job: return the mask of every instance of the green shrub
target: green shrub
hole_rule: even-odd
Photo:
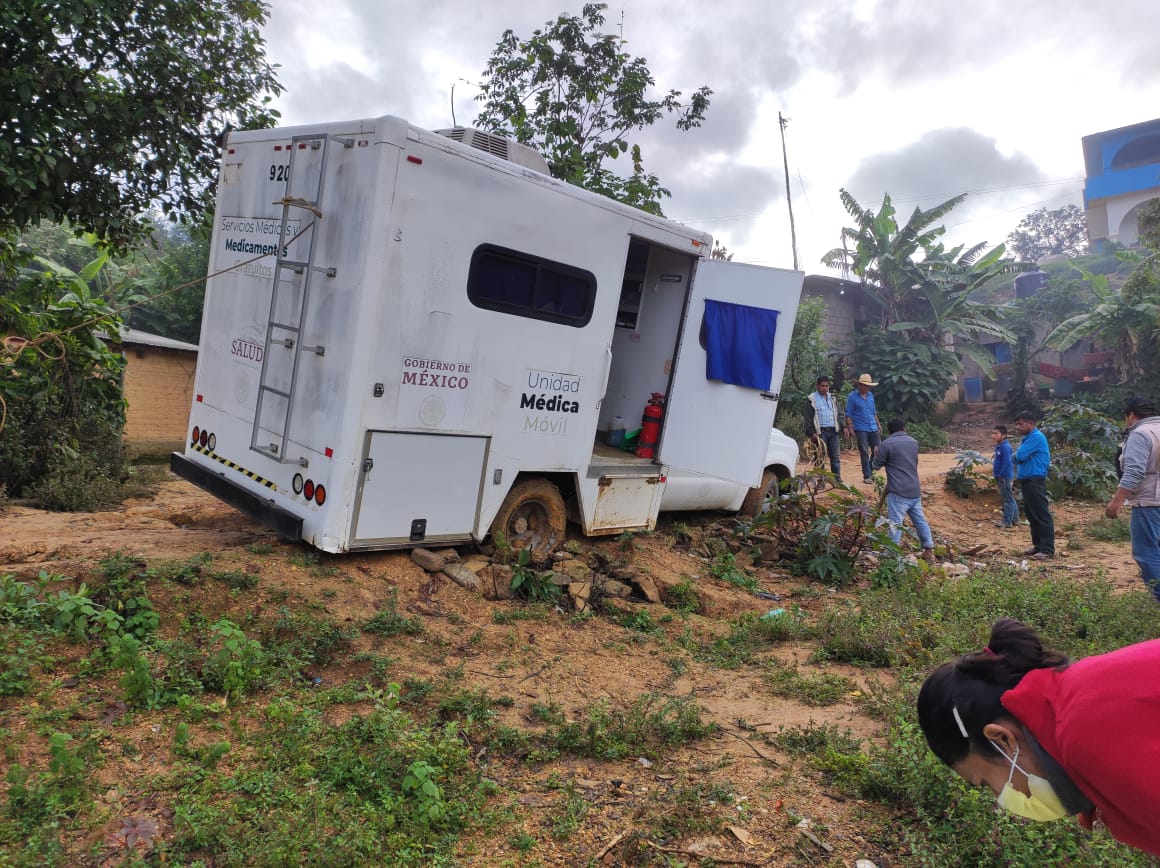
[[[942,448],[949,445],[949,439],[943,430],[932,423],[924,420],[909,420],[906,425],[906,432],[917,440],[921,450],[926,451]]]
[[[1115,455],[1122,438],[1120,426],[1112,419],[1075,402],[1059,401],[1050,409],[1040,426],[1052,446],[1052,465],[1048,480],[1049,491],[1054,498],[1069,497],[1100,501],[1108,499],[1116,485],[1118,477],[1115,466]]]
[[[1125,542],[1130,541],[1130,532],[1129,523],[1122,515],[1114,519],[1102,517],[1084,527],[1084,533],[1092,539],[1109,542]]]
[[[960,450],[955,457],[955,466],[945,474],[945,486],[962,498],[967,498],[981,487],[987,485],[987,480],[975,469],[980,466],[989,464],[989,459],[977,451],[973,450]]]
[[[943,398],[961,367],[954,353],[930,344],[917,342],[901,332],[885,333],[875,328],[867,328],[855,335],[858,370],[870,372],[879,382],[874,392],[881,419],[898,416],[908,420],[920,420],[930,418],[934,408]]]
[[[122,499],[122,488],[119,478],[109,475],[119,471],[89,455],[77,455],[57,454],[48,460],[45,474],[28,486],[27,494],[46,510],[68,512],[95,512],[116,505]]]

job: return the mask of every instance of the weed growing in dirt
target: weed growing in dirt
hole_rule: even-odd
[[[518,552],[510,584],[511,589],[519,598],[533,602],[551,603],[558,599],[561,592],[559,587],[552,581],[553,575],[552,571],[540,572],[531,562],[531,551],[525,547]]]
[[[791,698],[809,706],[827,706],[839,703],[855,690],[854,683],[847,677],[830,673],[811,674],[802,672],[797,666],[775,664],[771,666],[767,681],[774,695]]]
[[[954,466],[945,474],[945,486],[961,498],[967,498],[988,484],[988,480],[980,474],[977,468],[989,464],[989,459],[976,450],[965,449],[956,453]]]
[[[715,726],[703,719],[701,710],[691,697],[670,697],[651,693],[640,696],[626,708],[613,708],[607,702],[590,706],[583,711],[579,719],[551,725],[545,732],[529,737],[532,747],[527,759],[539,762],[550,760],[564,754],[604,760],[622,759],[629,756],[657,757],[662,751],[705,736],[715,731]]]
[[[1107,542],[1125,542],[1130,541],[1130,533],[1128,521],[1121,516],[1114,519],[1100,518],[1086,525],[1084,529],[1085,535],[1095,540]]]
[[[826,608],[813,628],[820,643],[818,657],[871,666],[927,666],[980,647],[992,622],[1002,616],[1014,617],[1033,625],[1070,655],[1083,656],[1160,635],[1160,607],[1145,605],[1147,593],[1140,589],[1117,595],[1110,584],[1060,576],[1017,573],[1008,569],[978,570],[951,583],[911,577],[891,587],[872,588],[859,593],[853,601]]]
[[[735,555],[731,552],[726,552],[718,555],[709,568],[710,574],[716,579],[754,593],[762,589],[760,584],[737,565]]]
[[[713,637],[701,643],[687,632],[678,639],[678,643],[691,652],[695,659],[725,669],[735,669],[752,662],[755,654],[767,649],[773,644],[789,638],[805,638],[809,632],[804,620],[804,614],[800,609],[792,613],[775,616],[758,616],[752,613],[745,613],[730,621],[730,632],[726,635]]]
[[[551,816],[550,822],[552,839],[559,841],[564,841],[570,838],[579,828],[589,808],[588,803],[578,789],[575,781],[569,781],[562,787],[563,797],[562,802]]]
[[[273,621],[265,625],[260,634],[263,645],[272,664],[294,671],[311,664],[324,665],[329,663],[339,654],[350,650],[359,633],[358,629],[326,617],[320,617],[308,612],[297,612],[281,606]]]
[[[150,576],[174,582],[186,586],[194,586],[200,584],[207,567],[212,561],[213,557],[211,553],[206,552],[184,560],[174,561],[161,561],[150,566],[149,571]]]
[[[201,767],[178,792],[174,807],[178,834],[172,846],[172,862],[211,856],[219,862],[277,864],[371,864],[390,852],[394,866],[447,864],[457,835],[479,812],[491,788],[471,765],[468,747],[455,724],[428,728],[400,708],[398,684],[366,694],[374,709],[336,726],[326,724],[320,712],[299,707],[291,700],[276,700],[267,707],[264,725],[242,745],[252,760],[229,772]]]
[[[689,576],[682,575],[679,582],[667,589],[664,596],[664,602],[667,607],[683,614],[690,614],[698,610],[701,605],[701,600],[697,593],[695,584]]]
[[[635,611],[624,611],[606,604],[605,613],[613,616],[612,620],[619,625],[630,631],[649,636],[658,636],[663,635],[663,628],[658,622],[654,620],[651,613],[646,609],[639,609]]]
[[[549,611],[544,607],[537,604],[525,607],[516,608],[506,611],[497,609],[493,611],[492,619],[494,623],[501,625],[508,625],[522,621],[533,620],[531,621],[546,620],[549,616]]]
[[[383,609],[364,623],[361,628],[365,632],[380,636],[388,637],[402,634],[407,635],[420,635],[426,630],[425,625],[421,618],[401,615],[398,611],[398,599],[396,590],[391,589],[383,605]]]

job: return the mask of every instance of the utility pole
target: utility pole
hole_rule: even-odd
[[[799,270],[799,262],[796,241],[796,231],[792,207],[788,166],[785,138],[785,129],[789,119],[783,117],[779,110],[779,125],[781,133],[787,202],[788,207],[791,233],[791,241],[794,271]]]

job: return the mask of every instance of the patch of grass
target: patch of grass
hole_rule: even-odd
[[[806,638],[810,632],[804,621],[804,612],[800,609],[774,616],[758,616],[752,613],[745,613],[730,621],[729,634],[714,637],[704,642],[699,642],[686,632],[678,641],[698,660],[724,669],[734,669],[753,662],[754,655],[769,648],[772,644],[791,638]]]
[[[628,630],[646,635],[653,636],[663,635],[663,628],[653,620],[651,613],[644,608],[633,612],[627,612],[616,610],[614,620],[618,625]]]
[[[199,774],[186,777],[174,800],[176,834],[168,857],[175,863],[210,860],[223,864],[380,864],[387,853],[393,866],[450,864],[457,834],[473,821],[493,787],[484,782],[470,760],[470,749],[454,725],[428,728],[400,708],[397,688],[373,693],[374,708],[339,725],[328,725],[319,712],[279,699],[268,705],[263,725],[242,745],[250,760],[231,770],[202,768]]]
[[[508,610],[494,609],[492,617],[495,624],[508,625],[521,621],[530,620],[545,620],[550,616],[546,607],[536,604],[532,604],[525,607],[515,608]]]
[[[680,781],[658,791],[639,809],[639,823],[649,831],[648,837],[655,840],[675,840],[697,835],[722,833],[728,818],[726,812],[735,802],[734,794],[727,787],[707,781],[688,782]],[[650,864],[644,860],[624,864]],[[643,852],[641,857],[648,858]]]
[[[271,659],[288,669],[296,671],[307,665],[327,665],[339,654],[350,650],[359,633],[358,629],[326,617],[320,617],[310,612],[298,612],[285,607],[280,607],[275,618],[266,625],[262,633],[263,642]]]
[[[855,738],[848,729],[843,731],[833,724],[817,724],[812,722],[803,726],[781,727],[773,737],[774,743],[788,754],[796,756],[820,755],[831,749],[846,754],[860,751],[861,741]]]
[[[563,802],[552,813],[550,819],[551,835],[554,840],[561,841],[568,840],[579,828],[589,808],[588,803],[578,789],[574,781],[570,781],[562,788],[564,796]]]
[[[683,614],[689,614],[697,611],[702,604],[693,581],[688,575],[682,575],[679,582],[667,589],[664,596],[664,602],[667,607]]]
[[[418,617],[409,617],[402,615],[398,612],[398,600],[396,591],[392,588],[382,610],[362,624],[361,629],[365,632],[384,637],[399,635],[420,635],[424,633],[426,628],[422,619]]]
[[[767,681],[775,695],[794,699],[808,706],[828,706],[836,704],[847,698],[855,689],[854,683],[847,677],[830,673],[811,674],[803,672],[796,666],[776,665],[771,668]]]
[[[762,588],[756,580],[737,565],[735,555],[731,552],[726,552],[718,555],[709,568],[710,574],[718,580],[748,591],[755,593]]]
[[[586,708],[580,719],[553,727],[539,739],[540,747],[537,758],[548,759],[564,754],[608,760],[634,756],[657,757],[661,751],[705,736],[715,731],[715,725],[702,719],[702,712],[691,697],[672,697],[646,693],[621,710],[603,703]]]
[[[1122,515],[1113,520],[1105,517],[1101,517],[1085,526],[1084,531],[1085,535],[1095,540],[1107,542],[1130,542],[1130,536],[1129,523]]]
[[[817,657],[871,666],[927,667],[982,646],[991,623],[1003,616],[1013,617],[1035,626],[1044,638],[1071,656],[1084,656],[1160,635],[1160,607],[1144,604],[1149,597],[1142,588],[1117,595],[1111,583],[1070,578],[1066,575],[1017,573],[1007,568],[996,570],[979,570],[952,582],[909,577],[896,586],[865,589],[849,602],[830,606],[821,614],[814,629],[820,644]]]
[[[251,590],[257,587],[261,577],[243,570],[212,570],[208,572],[208,577],[224,584],[232,590]]]
[[[213,556],[207,552],[184,560],[167,561],[151,564],[149,570],[151,576],[191,587],[200,584],[203,577],[208,572],[206,568],[212,562]]]

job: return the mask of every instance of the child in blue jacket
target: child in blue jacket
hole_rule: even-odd
[[[995,522],[996,527],[1007,528],[1017,526],[1019,519],[1019,509],[1012,490],[1013,471],[1012,448],[1007,438],[1008,431],[1006,425],[996,425],[991,432],[994,445],[993,472],[1002,500],[1002,520]]]

